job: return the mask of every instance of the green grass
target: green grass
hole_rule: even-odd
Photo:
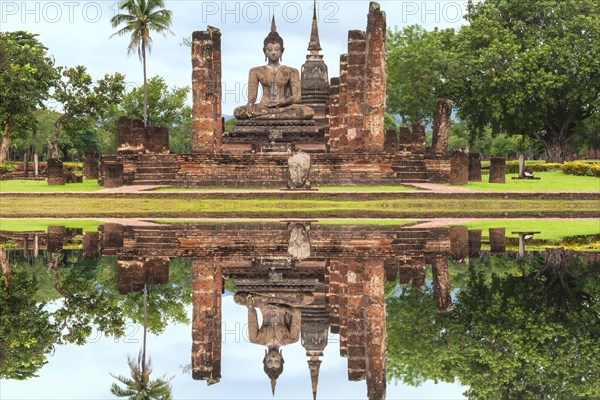
[[[5,181],[0,181],[0,193],[5,192],[65,192],[69,191],[86,192],[96,191],[104,189],[104,187],[98,185],[96,180],[86,180],[82,183],[73,183],[62,185],[48,185],[46,180],[9,180]]]
[[[41,219],[0,219],[0,231],[23,232],[35,232],[37,231],[46,232],[48,226],[64,226],[68,228],[82,228],[84,232],[95,232],[98,230],[98,226],[104,223],[104,222],[92,220],[63,220],[55,219],[57,220]]]
[[[212,199],[168,197],[164,198],[141,197],[119,198],[74,197],[67,195],[39,198],[34,196],[27,198],[17,196],[3,195],[2,200],[2,216],[7,217],[87,217],[91,218],[104,217],[204,218],[209,217],[248,218],[348,218],[390,218],[401,219],[406,218],[450,216],[459,217],[511,217],[516,218],[527,215],[540,216],[562,216],[584,211],[588,215],[598,212],[598,202],[593,200],[551,199],[493,199],[421,198],[407,198],[351,201],[340,198],[335,200],[311,199]]]
[[[600,192],[600,178],[587,176],[566,175],[559,171],[550,171],[546,172],[538,172],[533,175],[542,179],[536,180],[523,180],[511,179],[517,174],[506,174],[506,184],[496,184],[488,182],[489,178],[487,174],[483,176],[483,182],[470,182],[466,185],[460,186],[469,189],[484,191],[525,191],[529,192],[566,191],[596,191]]]
[[[412,220],[384,219],[331,219],[329,220],[321,220],[317,222],[320,225],[371,225],[392,226],[407,225],[416,223],[418,221]]]
[[[511,232],[526,231],[542,232],[534,236],[535,239],[554,240],[559,240],[568,236],[600,234],[600,220],[596,219],[591,219],[571,220],[567,219],[561,220],[549,220],[540,219],[536,220],[485,220],[466,223],[461,225],[466,226],[470,229],[482,229],[483,237],[488,235],[487,229],[492,228],[505,227],[507,237],[519,237],[515,234],[511,234]]]

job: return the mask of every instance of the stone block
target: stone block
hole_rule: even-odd
[[[66,180],[63,168],[63,163],[60,159],[56,158],[50,158],[47,162],[47,167],[48,185],[64,185],[66,182]]]
[[[481,165],[481,158],[479,153],[469,153],[469,176],[468,180],[471,181],[482,182]]]
[[[63,246],[66,234],[66,228],[63,226],[48,226],[47,231],[47,251],[50,253],[56,253],[63,249]]]
[[[100,255],[99,242],[99,232],[86,232],[83,237],[83,242],[84,258],[87,259],[95,260],[99,259]]]
[[[468,230],[469,250],[469,258],[479,258],[481,255],[481,246],[482,230]]]
[[[490,162],[489,183],[505,183],[506,163],[505,158],[497,157],[491,157]]]
[[[119,163],[104,163],[103,183],[105,188],[114,188],[119,187],[123,185],[123,164]]]
[[[468,183],[469,171],[469,158],[468,154],[464,152],[459,150],[455,150],[453,154],[451,159],[450,184],[455,185],[465,185]]]
[[[83,172],[83,176],[87,179],[99,179],[99,163],[100,153],[93,151],[91,152],[84,152]]]
[[[490,253],[495,254],[501,254],[505,253],[506,249],[506,245],[505,228],[489,228]]]
[[[465,226],[454,226],[449,229],[450,233],[451,255],[455,261],[460,261],[466,259],[468,255],[469,249],[469,239],[468,228]]]

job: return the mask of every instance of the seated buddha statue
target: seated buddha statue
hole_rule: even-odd
[[[314,112],[312,108],[297,104],[301,99],[300,86],[300,75],[297,69],[280,64],[284,49],[283,40],[276,30],[275,21],[273,17],[270,34],[264,40],[263,51],[268,64],[263,66],[255,67],[250,70],[248,82],[248,102],[246,106],[237,107],[234,111],[234,116],[238,119],[266,119],[277,120],[281,119],[296,120],[312,119]],[[256,103],[259,82],[263,91],[263,95],[259,103]]]

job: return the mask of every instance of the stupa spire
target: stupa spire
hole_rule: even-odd
[[[318,379],[321,361],[318,355],[311,355],[310,359],[308,362],[310,372],[312,389],[313,395],[313,400],[316,400],[317,394]]]
[[[311,32],[308,49],[312,55],[317,55],[322,49],[320,45],[319,33],[318,32],[317,14],[316,10],[317,10],[316,0],[314,0],[313,15]]]

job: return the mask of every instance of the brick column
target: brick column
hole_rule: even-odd
[[[506,249],[506,245],[505,228],[489,228],[490,253],[495,254],[501,254],[505,253]]]
[[[426,145],[426,136],[424,124],[420,122],[415,122],[412,124],[411,137],[411,151],[416,154],[424,154]]]
[[[47,175],[48,185],[65,185],[66,181],[64,172],[63,167],[63,163],[60,159],[56,158],[50,158],[47,162]]]
[[[481,229],[477,230],[468,230],[469,250],[469,258],[479,258],[481,255],[481,246],[482,230]]]
[[[333,118],[334,126],[330,127],[328,143],[331,153],[342,152],[347,144],[347,140],[346,136],[347,130],[347,121],[346,116],[348,107],[348,87],[347,83],[348,75],[348,55],[343,53],[340,57],[340,74],[337,92],[337,115]]]
[[[192,33],[192,97],[193,101],[192,112],[192,152],[197,153],[211,153],[220,151],[220,146],[222,138],[221,107],[221,34],[218,29],[209,26],[207,31],[197,31]]]
[[[222,275],[220,263],[206,259],[193,259],[192,264],[192,301],[193,305],[192,320],[192,376],[194,380],[206,380],[209,385],[220,381],[221,375],[220,371],[221,351],[221,309]]]
[[[365,110],[364,127],[367,136],[365,138],[366,144],[365,148],[366,152],[381,153],[384,151],[385,134],[384,121],[386,102],[386,17],[385,12],[381,11],[379,4],[371,1],[367,21],[366,39],[365,80],[366,86],[364,91],[365,101]]]
[[[469,241],[468,228],[464,226],[454,226],[449,229],[450,234],[451,254],[453,260],[458,261],[466,259],[468,255],[469,247]]]
[[[384,291],[385,272],[383,259],[371,259],[364,265],[363,278],[363,288],[366,299],[366,305],[363,310],[366,322],[366,365],[367,397],[370,399],[384,399],[386,394],[386,317]]]
[[[347,130],[346,137],[347,143],[346,152],[363,152],[366,145],[364,127],[364,99],[366,87],[365,76],[366,38],[366,32],[359,30],[352,30],[348,32],[348,68],[347,83],[348,87],[347,108],[346,118],[347,122]]]
[[[465,185],[468,183],[469,173],[469,158],[468,154],[462,151],[454,150],[451,160],[450,184],[455,185]]]
[[[434,114],[434,118],[432,130],[432,149],[435,154],[440,154],[445,155],[448,150],[449,133],[452,108],[453,103],[449,100],[445,99],[439,99],[436,104],[436,108]]]
[[[469,153],[469,175],[468,180],[473,181],[482,182],[481,165],[481,159],[479,153]]]
[[[86,179],[98,179],[99,175],[99,153],[93,151],[91,152],[84,152],[83,174]]]
[[[339,101],[340,80],[339,76],[335,78],[331,78],[330,82],[328,112],[327,116],[329,124],[328,136],[327,138],[327,146],[329,149],[331,145],[330,140],[333,131],[334,137],[339,137],[339,128],[341,124],[340,106]]]
[[[452,305],[451,292],[448,270],[448,262],[446,257],[435,257],[432,264],[432,270],[434,298],[436,303],[436,307],[438,311],[446,311],[450,309]]]
[[[505,171],[506,167],[505,158],[497,157],[492,157],[490,160],[489,183],[505,183]]]

